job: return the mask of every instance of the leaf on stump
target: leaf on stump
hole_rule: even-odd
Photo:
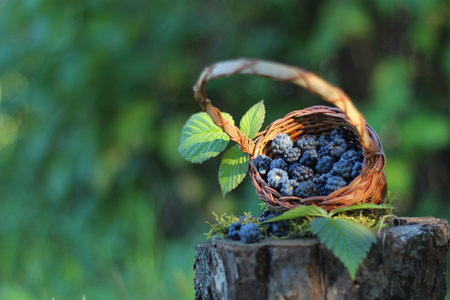
[[[345,265],[349,272],[353,281],[355,278],[356,272],[360,264],[366,257],[370,249],[372,244],[376,242],[376,238],[372,231],[363,225],[344,219],[335,219],[327,217],[325,218],[315,218],[310,224],[312,232],[317,235],[321,243],[323,244]]]

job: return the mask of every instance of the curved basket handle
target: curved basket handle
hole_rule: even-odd
[[[350,122],[357,130],[361,137],[361,143],[364,148],[370,149],[370,140],[366,128],[366,122],[362,115],[356,108],[348,96],[339,88],[332,85],[323,79],[311,72],[306,71],[300,68],[273,62],[260,60],[237,59],[216,63],[205,69],[200,76],[194,88],[194,95],[195,99],[201,106],[204,112],[208,114],[216,125],[220,127],[229,135],[231,139],[239,144],[244,152],[252,154],[255,146],[255,143],[241,132],[237,127],[230,124],[222,115],[219,109],[213,106],[207,96],[204,88],[209,80],[236,74],[250,74],[262,77],[267,77],[277,81],[282,81],[291,82],[307,89],[312,93],[320,95],[324,100],[333,104],[344,112],[348,117]]]

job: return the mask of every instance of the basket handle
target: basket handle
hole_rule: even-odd
[[[364,148],[371,149],[370,140],[366,128],[366,122],[363,116],[356,108],[348,96],[339,88],[332,85],[312,72],[306,71],[300,68],[273,62],[260,60],[237,59],[216,63],[206,68],[199,77],[194,87],[194,97],[196,101],[211,118],[215,125],[221,127],[223,131],[229,135],[231,139],[239,144],[244,152],[252,154],[255,146],[255,142],[245,135],[235,126],[229,123],[222,115],[219,109],[213,106],[206,95],[205,88],[206,84],[209,80],[236,74],[250,74],[270,78],[277,81],[284,81],[294,83],[307,89],[312,93],[320,95],[326,101],[333,104],[344,112],[348,117],[350,122],[357,130],[361,137],[361,143]]]

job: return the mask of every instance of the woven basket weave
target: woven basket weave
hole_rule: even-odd
[[[341,128],[347,132],[353,143],[362,145],[364,158],[363,169],[360,175],[347,185],[326,196],[318,196],[303,198],[292,196],[283,196],[276,190],[269,186],[259,173],[252,160],[250,164],[249,172],[252,182],[260,199],[266,203],[271,209],[282,211],[291,209],[301,205],[315,205],[330,211],[336,208],[349,206],[359,203],[369,202],[378,203],[385,197],[387,189],[385,171],[386,160],[380,139],[343,91],[327,82],[313,73],[294,67],[268,61],[239,59],[217,63],[205,69],[194,87],[194,95],[196,100],[217,126],[221,127],[230,137],[234,141],[238,143],[243,151],[250,154],[252,159],[261,154],[272,157],[271,142],[279,133],[287,133],[295,143],[304,133],[318,136],[330,134],[335,128]],[[251,74],[271,78],[277,81],[287,81],[299,85],[320,96],[327,102],[332,103],[337,107],[315,106],[292,112],[268,126],[265,130],[259,133],[254,141],[245,136],[239,129],[228,122],[206,96],[205,85],[209,80],[235,74]]]

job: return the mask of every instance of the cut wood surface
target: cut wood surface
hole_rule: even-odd
[[[275,299],[279,300],[309,299],[444,299],[446,294],[446,258],[449,244],[448,221],[429,217],[425,218],[399,218],[403,225],[390,227],[377,236],[378,242],[374,245],[358,270],[354,281],[351,280],[347,270],[341,262],[315,238],[311,237],[296,239],[270,239],[252,244],[246,244],[240,241],[222,240],[215,240],[211,243],[201,243],[196,246],[195,277],[196,300],[221,299],[225,300],[238,299],[254,300]]]

